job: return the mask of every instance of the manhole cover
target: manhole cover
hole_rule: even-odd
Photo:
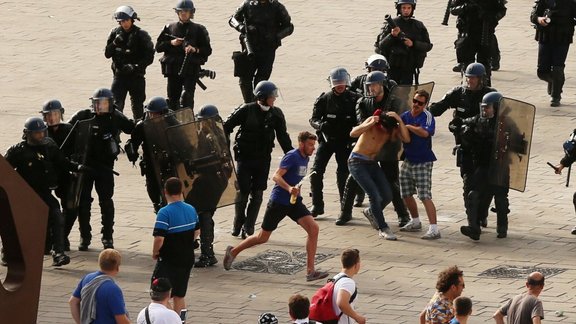
[[[277,250],[268,250],[248,259],[235,263],[232,267],[237,270],[262,273],[270,273],[292,275],[306,268],[306,252],[300,251],[295,251],[289,252]],[[315,265],[335,256],[335,254],[327,253],[321,253],[317,252],[316,254]]]
[[[549,268],[543,267],[521,266],[502,265],[486,270],[479,274],[479,276],[497,278],[524,279],[531,273],[537,271],[542,273],[546,277],[551,277],[555,275],[559,274],[567,270],[563,268]]]

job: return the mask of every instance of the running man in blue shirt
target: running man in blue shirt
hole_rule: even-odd
[[[319,227],[312,217],[311,213],[302,202],[299,184],[306,174],[309,160],[315,149],[317,136],[305,130],[298,135],[298,148],[287,152],[273,176],[275,184],[272,190],[260,231],[254,235],[248,237],[236,247],[228,246],[225,253],[224,262],[224,269],[229,270],[236,256],[245,249],[267,242],[273,232],[284,217],[288,216],[305,230],[308,235],[306,244],[307,258],[307,281],[319,280],[327,277],[329,273],[316,270],[314,263],[317,246]],[[295,203],[291,203],[291,196],[297,197]]]

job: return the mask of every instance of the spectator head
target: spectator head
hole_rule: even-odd
[[[423,97],[424,100],[425,98],[425,102],[428,103],[430,98],[430,94],[425,90],[424,89],[420,89],[416,91],[415,94],[416,95]]]
[[[452,300],[460,296],[465,286],[463,276],[463,271],[459,270],[457,266],[453,266],[444,270],[439,273],[436,288],[439,292],[443,293],[448,298]]]
[[[271,313],[267,312],[266,313],[262,313],[259,317],[258,324],[278,324],[279,322],[275,315]]]
[[[104,249],[99,255],[98,260],[100,269],[104,272],[110,272],[119,271],[119,267],[121,263],[121,257],[120,252],[114,249]]]
[[[342,252],[341,256],[341,260],[343,268],[347,269],[351,269],[356,266],[360,264],[360,259],[359,250],[357,249],[347,249]]]
[[[160,302],[170,298],[171,291],[172,287],[169,279],[161,277],[162,278],[156,278],[152,281],[151,285],[150,294],[152,300],[155,301]]]
[[[545,282],[545,278],[543,274],[539,272],[533,272],[528,275],[526,285],[526,286],[530,292],[531,291],[534,295],[538,296],[541,291],[543,290]]]
[[[289,313],[292,319],[299,320],[308,318],[309,314],[310,303],[308,298],[299,294],[297,294],[290,297],[289,302]]]
[[[299,143],[303,143],[310,139],[317,141],[317,137],[316,135],[311,133],[308,131],[303,131],[299,133],[298,138]]]
[[[460,296],[455,299],[454,299],[453,303],[454,311],[457,316],[469,316],[472,312],[472,302],[470,298],[462,296]]]
[[[166,194],[171,196],[180,195],[182,192],[182,183],[179,178],[175,177],[172,177],[167,180],[166,181],[164,187]]]

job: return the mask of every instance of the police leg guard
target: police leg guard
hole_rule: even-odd
[[[90,244],[92,236],[91,231],[92,229],[90,224],[91,212],[91,202],[94,200],[91,198],[89,203],[85,204],[81,201],[81,203],[78,209],[78,219],[80,235],[80,243],[78,249],[81,251],[87,251]]]
[[[246,208],[248,201],[249,193],[244,193],[241,191],[239,191],[237,197],[237,202],[235,206],[235,215],[233,223],[232,236],[236,236],[240,235],[243,226],[246,220]]]
[[[239,82],[239,86],[243,97],[244,103],[248,103],[256,101],[255,100],[253,93],[252,77],[248,78],[241,77]]]
[[[313,217],[324,214],[323,186],[323,173],[319,173],[318,170],[311,170],[317,172],[310,175],[310,183],[311,187],[310,187],[312,198],[312,204],[313,204],[311,212]]]
[[[259,210],[263,200],[263,190],[252,190],[246,213],[246,220],[243,227],[244,234],[247,236],[254,235],[254,230],[255,224],[258,216]]]
[[[336,222],[336,225],[340,226],[344,225],[352,219],[352,213],[354,202],[355,195],[358,191],[362,191],[359,186],[355,179],[350,175],[349,175],[347,180],[345,186],[343,194],[341,201],[341,212]]]
[[[339,199],[342,200],[343,195],[345,188],[346,182],[349,174],[350,173],[346,171],[342,171],[338,172],[337,170],[336,176],[338,191],[339,195]]]
[[[552,81],[551,84],[551,101],[550,106],[556,107],[560,105],[561,95],[563,87],[565,80],[564,67],[560,66],[552,66],[551,77]]]
[[[361,207],[363,204],[365,197],[365,193],[363,190],[359,189],[356,193],[356,199],[355,197],[354,207]]]
[[[479,240],[481,231],[478,221],[478,213],[479,201],[480,197],[478,192],[473,190],[469,192],[466,201],[466,212],[468,220],[468,226],[462,226],[460,230],[462,234],[469,237],[474,240]]]
[[[99,201],[102,217],[101,221],[102,227],[101,234],[102,232],[102,242],[104,249],[110,248],[114,248],[113,243],[113,235],[114,229],[113,231],[115,211],[114,204],[112,199],[107,199],[105,200]]]
[[[214,233],[214,224],[213,217],[214,211],[203,211],[199,212],[200,230],[201,228],[200,237],[200,246],[201,254],[198,260],[195,264],[195,267],[207,267],[215,265],[218,261],[215,257],[213,249]]]
[[[54,208],[50,206],[50,216],[52,219],[51,225],[52,243],[54,253],[58,254],[64,252],[65,248],[65,223],[63,214],[61,212],[59,207]]]

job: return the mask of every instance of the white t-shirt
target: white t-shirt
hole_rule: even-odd
[[[341,312],[340,308],[337,305],[337,297],[340,290],[343,289],[345,290],[352,296],[356,290],[356,285],[353,279],[346,277],[337,281],[334,287],[333,300],[333,308],[336,314],[340,314]],[[339,324],[348,324],[357,323],[355,320],[351,318],[344,314],[342,314],[338,323]],[[333,277],[335,281],[336,280],[346,274],[344,273],[340,273]],[[351,307],[353,308],[358,297],[357,295],[353,301],[352,300]]]
[[[161,304],[155,303],[151,303],[148,307],[150,320],[152,324],[181,324],[182,322],[179,315],[175,311],[168,308]],[[140,311],[140,312],[137,318],[137,324],[147,324],[145,314],[145,308]]]

